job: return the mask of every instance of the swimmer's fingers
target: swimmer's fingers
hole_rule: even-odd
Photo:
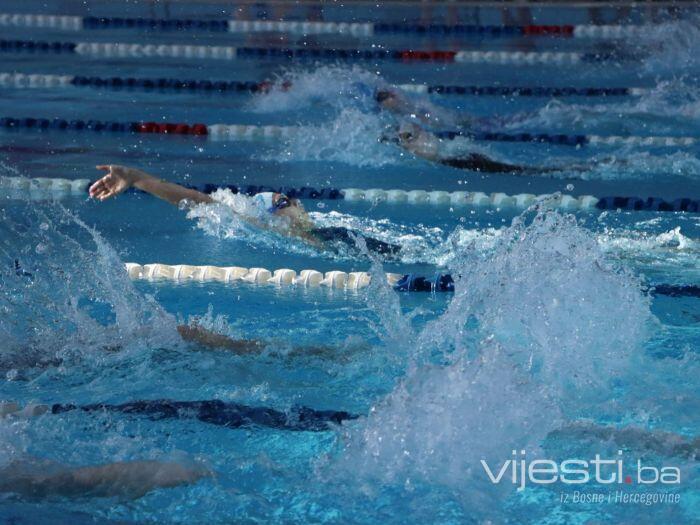
[[[90,197],[102,200],[101,196],[102,197],[107,190],[107,186],[105,180],[110,176],[111,172],[111,165],[97,165],[96,169],[103,171],[107,171],[109,173],[107,175],[101,178],[91,185],[89,189],[89,193]]]
[[[100,179],[91,186],[89,190],[89,193],[92,198],[102,201],[120,193],[117,182],[111,173]]]
[[[91,185],[89,189],[89,193],[90,197],[97,199],[102,200],[108,191],[107,185],[104,179],[110,176],[108,175],[100,179]]]

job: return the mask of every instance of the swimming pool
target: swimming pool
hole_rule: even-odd
[[[561,194],[700,199],[700,170],[696,145],[581,143],[445,140],[442,147],[457,152],[474,150],[506,162],[559,169],[535,176],[466,172],[419,159],[379,137],[395,133],[397,117],[377,110],[374,89],[393,84],[559,88],[639,88],[635,95],[544,97],[406,93],[448,123],[439,132],[457,129],[459,117],[469,114],[486,133],[698,138],[697,20],[668,21],[637,40],[419,33],[375,36],[233,34],[200,29],[156,31],[123,27],[76,31],[4,26],[2,41],[129,42],[270,48],[372,49],[373,42],[392,49],[607,53],[645,50],[646,57],[567,64],[452,63],[444,61],[257,56],[237,60],[45,53],[41,48],[0,48],[1,72],[16,75],[3,84],[0,118],[280,126],[296,130],[288,136],[134,133],[16,126],[0,128],[1,399],[21,402],[112,406],[141,400],[218,401],[290,415],[284,426],[245,411],[253,420],[227,428],[191,411],[177,418],[102,407],[0,419],[0,465],[5,476],[0,517],[12,523],[156,522],[243,523],[692,523],[697,521],[699,219],[696,212],[562,207],[560,194],[535,207],[421,201],[420,198],[302,199],[316,224],[349,228],[402,247],[398,257],[374,261],[351,246],[331,251],[251,226],[221,207],[177,208],[143,193],[128,193],[103,203],[76,195],[8,188],[10,177],[97,179],[95,165],[109,163],[135,166],[179,184]],[[33,472],[147,459],[205,468],[209,475],[190,484],[154,489],[136,500],[125,497],[13,496],[11,465],[32,461]],[[367,272],[373,277],[368,288],[129,278],[123,263]],[[132,4],[127,10],[106,3],[83,7],[9,2],[3,9],[14,13],[193,20],[281,16],[263,4],[237,14],[216,3]],[[325,9],[323,16],[336,22],[503,24],[499,10],[455,7],[460,18],[456,22],[445,7],[427,13],[409,5]],[[270,82],[263,90],[34,83],[16,74],[78,77]],[[238,355],[183,342],[175,327],[194,322],[225,335],[271,342],[260,354]],[[592,462],[588,482],[540,484],[526,470],[536,460]],[[455,293],[394,292],[381,272],[430,276],[449,272],[455,279]],[[586,9],[544,7],[534,10],[536,24],[590,24]],[[303,427],[299,407],[359,416],[322,428]],[[614,485],[596,481],[592,461],[597,455],[624,462]],[[679,482],[648,482],[653,469],[679,469]],[[318,7],[296,7],[285,13],[286,19],[319,16]],[[629,14],[634,23],[650,22],[644,11]]]

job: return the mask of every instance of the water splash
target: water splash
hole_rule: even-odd
[[[0,210],[0,253],[3,263],[0,271],[3,293],[0,297],[0,336],[4,342],[1,357],[3,368],[30,367],[36,364],[65,362],[72,357],[104,356],[106,350],[122,349],[125,353],[129,348],[145,345],[156,347],[178,342],[174,319],[151,298],[143,296],[136,291],[123,269],[123,263],[98,232],[84,224],[80,219],[59,205],[45,205],[40,209],[26,203]]]
[[[683,19],[664,23],[653,26],[644,36],[645,45],[652,50],[651,54],[643,60],[643,70],[651,75],[697,73],[700,69],[700,61],[696,51],[700,42],[700,16],[686,14]],[[638,38],[632,38],[628,40],[627,45],[633,48],[639,45]]]
[[[451,270],[457,278],[455,295],[446,313],[428,324],[415,338],[410,369],[391,394],[376,404],[366,419],[345,434],[343,453],[331,464],[331,477],[353,475],[361,492],[377,482],[406,490],[424,483],[444,485],[455,491],[469,508],[488,516],[498,515],[498,500],[511,492],[489,484],[478,460],[505,461],[513,450],[527,449],[530,457],[536,455],[543,438],[563,420],[601,405],[614,409],[608,398],[611,387],[625,377],[629,355],[642,345],[650,318],[648,298],[640,293],[640,280],[606,260],[593,235],[581,228],[573,217],[540,210],[532,219],[520,217],[497,239],[493,251],[462,249]]]
[[[645,129],[653,126],[655,135],[671,135],[694,134],[696,127],[697,118],[700,113],[700,91],[688,77],[682,77],[660,81],[641,96],[637,97],[627,97],[603,103],[574,103],[559,99],[554,99],[535,111],[520,114],[518,118],[502,119],[502,128],[512,132],[523,130],[541,129],[550,132],[607,134],[612,135],[636,135],[639,129]]]
[[[373,97],[374,90],[387,85],[380,76],[357,65],[347,67],[322,65],[311,70],[288,69],[275,76],[271,90],[254,96],[247,109],[261,113],[278,113],[282,111],[295,111],[322,104],[331,108],[340,109],[355,107],[366,112],[371,111],[375,105]]]
[[[343,108],[333,119],[323,124],[303,126],[301,132],[293,135],[283,145],[283,150],[269,156],[270,160],[339,162],[360,167],[378,167],[398,163],[401,157],[396,149],[389,147],[380,140],[384,132],[391,127],[387,117],[378,113],[367,113],[355,108]]]
[[[254,203],[254,198],[240,194],[235,194],[227,189],[219,189],[210,195],[214,199],[214,203],[195,205],[187,209],[187,218],[196,221],[196,226],[206,233],[220,239],[234,240],[249,243],[253,245],[266,247],[301,254],[317,254],[318,251],[293,236],[289,235],[289,223],[282,218],[276,217],[264,210]]]
[[[281,111],[302,111],[308,108],[314,108],[314,114],[324,117],[322,122],[301,122],[301,132],[287,141],[282,151],[276,150],[264,157],[271,160],[308,161],[326,161],[339,162],[362,167],[378,167],[399,162],[401,158],[399,151],[379,141],[383,135],[394,136],[398,117],[387,111],[381,111],[374,97],[376,89],[393,89],[379,75],[357,67],[322,66],[310,71],[290,70],[279,76],[270,92],[256,96],[250,106],[251,111],[277,114]],[[430,115],[431,121],[440,123],[440,128],[451,128],[458,124],[459,118],[450,111],[431,102],[427,96],[402,93],[408,107],[414,108],[401,118],[418,121],[425,115]]]

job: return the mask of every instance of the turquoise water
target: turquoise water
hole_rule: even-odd
[[[36,418],[0,420],[0,467],[31,457],[75,467],[141,459],[201,464],[212,476],[192,484],[154,490],[139,499],[1,496],[0,518],[13,523],[172,522],[225,523],[695,523],[698,517],[697,461],[673,445],[698,436],[699,298],[648,295],[653,284],[699,285],[700,222],[697,214],[616,211],[567,214],[546,209],[515,210],[441,206],[305,201],[314,220],[325,226],[348,226],[403,247],[399,261],[372,261],[353,252],[331,253],[247,226],[219,208],[180,209],[138,193],[99,204],[84,197],[37,199],[15,194],[0,199],[0,362],[2,399],[44,403],[122,403],[141,399],[220,400],[287,411],[296,406],[349,411],[362,417],[324,432],[295,432],[259,427],[228,429],[192,419],[156,420],[112,412],[48,414]],[[697,28],[693,19],[668,23],[649,35],[650,58],[635,63],[565,67],[466,66],[457,64],[293,64],[282,61],[186,62],[1,54],[2,72],[251,80],[289,78],[293,88],[259,95],[215,95],[90,89],[2,89],[1,116],[295,125],[303,128],[302,138],[269,142],[221,142],[189,137],[1,130],[1,176],[93,178],[96,163],[130,164],[175,182],[517,192],[700,198],[698,148],[594,147],[573,148],[538,144],[449,143],[455,152],[478,150],[508,162],[564,167],[557,175],[530,178],[462,172],[416,159],[376,139],[395,118],[378,113],[356,82],[372,85],[411,82],[492,85],[638,86],[652,88],[644,97],[566,99],[412,96],[418,103],[455,118],[478,115],[511,132],[698,136]],[[374,279],[371,288],[357,291],[233,284],[129,281],[123,262],[353,270],[459,274],[455,294],[398,294]],[[528,459],[613,458],[622,449],[626,475],[642,465],[679,468],[680,484],[615,485],[614,491],[679,494],[675,504],[575,503],[573,491],[610,493],[610,486],[592,481],[584,485],[491,484],[480,460],[497,470],[515,451]],[[244,37],[168,33],[155,35],[123,31],[41,34],[37,29],[8,29],[5,37],[93,41],[241,43]],[[223,334],[272,342],[261,355],[239,356],[182,343],[175,325],[194,320]],[[518,38],[497,41],[423,40],[423,46],[522,49]],[[617,438],[575,431],[580,421],[640,430]],[[581,50],[600,45],[590,41],[537,39],[538,49]],[[582,12],[547,12],[546,23],[586,21]],[[317,36],[320,47],[368,44]],[[583,174],[565,168],[573,162],[596,163]],[[297,352],[296,346],[328,345],[325,353]],[[391,36],[391,47],[409,47],[414,40]],[[33,278],[16,275],[14,258]],[[37,6],[14,5],[12,11],[42,10]],[[357,20],[374,16],[357,10]]]

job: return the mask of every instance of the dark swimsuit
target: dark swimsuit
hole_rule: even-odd
[[[354,249],[356,245],[350,234],[351,230],[341,227],[325,227],[323,228],[317,228],[311,231],[316,237],[323,241],[341,243],[346,246]],[[392,244],[373,238],[363,236],[367,247],[370,252],[376,253],[382,255],[397,255],[401,248],[399,245]],[[359,232],[357,235],[361,235]]]
[[[522,166],[512,165],[495,161],[483,155],[473,153],[467,156],[454,158],[442,159],[438,162],[451,167],[467,170],[490,173],[502,173],[521,174],[532,170]]]

